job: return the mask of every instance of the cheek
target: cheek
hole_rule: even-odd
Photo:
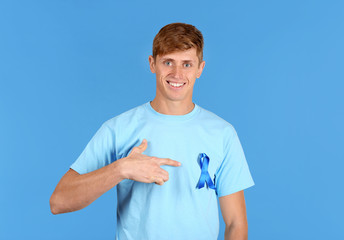
[[[156,75],[157,80],[160,82],[162,83],[160,84],[165,84],[163,83],[167,80],[165,80],[166,78],[166,74],[160,73]]]
[[[188,78],[193,81],[195,81],[196,77],[197,79],[198,73],[199,72],[193,72],[189,74],[188,73]]]

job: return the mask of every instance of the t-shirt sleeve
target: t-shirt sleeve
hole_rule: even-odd
[[[96,170],[105,166],[116,160],[115,151],[115,138],[114,131],[104,122],[95,134],[88,143],[83,151],[74,163],[69,167],[71,168],[80,174],[84,174]]]
[[[238,135],[234,128],[232,126],[232,131],[226,135],[225,139],[224,150],[224,158],[222,162],[215,175],[215,179],[216,195],[220,197],[234,193],[250,187],[255,185],[250,172]]]

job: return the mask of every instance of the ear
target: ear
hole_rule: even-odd
[[[205,61],[202,61],[199,66],[198,68],[197,77],[198,78],[201,76],[203,69],[205,65]]]
[[[152,55],[149,56],[149,61],[150,69],[152,73],[155,73],[155,64],[154,59]]]

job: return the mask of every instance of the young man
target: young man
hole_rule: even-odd
[[[221,210],[226,225],[225,239],[247,239],[247,226],[245,202],[243,190],[254,185],[238,136],[233,126],[218,116],[192,102],[193,87],[196,79],[200,77],[205,64],[203,60],[203,37],[200,31],[190,24],[174,23],[162,28],[153,40],[153,55],[148,57],[151,71],[156,74],[156,95],[154,99],[106,121],[89,142],[84,150],[58,184],[50,200],[51,212],[57,214],[79,210],[89,205],[101,195],[117,185],[118,206],[116,239],[151,240],[173,239],[182,240],[217,239],[219,230],[217,196],[219,199]]]

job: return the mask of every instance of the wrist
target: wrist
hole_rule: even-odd
[[[129,178],[128,174],[126,170],[127,169],[125,165],[126,157],[119,159],[116,161],[115,160],[117,173],[118,174],[121,180],[127,179]]]

